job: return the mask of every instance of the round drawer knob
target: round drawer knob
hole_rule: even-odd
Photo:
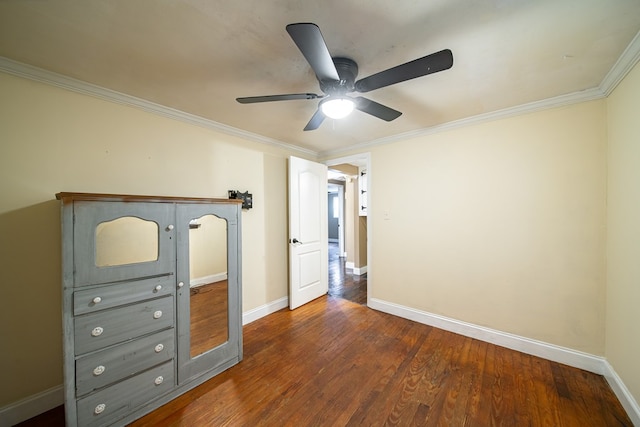
[[[164,348],[164,345],[163,344],[159,344],[157,345],[156,345],[154,349],[156,353],[157,353],[161,352]]]
[[[174,225],[171,224],[167,226],[166,229],[168,231],[170,231],[174,229]]]
[[[184,286],[184,282],[179,282],[178,285],[179,288],[182,288]]]
[[[162,286],[161,285],[157,285],[155,288],[156,293],[157,292],[161,290],[162,288]]]
[[[93,329],[91,333],[92,336],[97,337],[101,335],[104,331],[105,330],[101,327],[97,327]]]
[[[105,371],[105,367],[101,365],[100,365],[95,368],[94,367],[93,373],[95,376],[99,376],[100,375]]]
[[[92,302],[95,304],[97,304],[101,302],[102,301],[101,297],[97,296],[93,298]]]
[[[154,319],[158,319],[162,317],[163,314],[161,310],[158,310],[153,313],[153,317]]]
[[[162,383],[164,380],[162,376],[158,376],[154,381],[155,384],[158,385],[162,384]]]
[[[104,404],[99,404],[95,407],[94,412],[96,414],[101,414],[106,409],[106,405]]]

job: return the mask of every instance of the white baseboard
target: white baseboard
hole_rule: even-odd
[[[9,427],[29,419],[39,414],[43,413],[63,404],[64,402],[64,395],[63,386],[59,385],[8,405],[0,408],[0,427]]]
[[[367,273],[367,266],[363,266],[359,268],[354,267],[353,270],[353,274],[356,275],[363,275]]]
[[[224,272],[216,274],[201,277],[190,280],[190,286],[191,288],[213,283],[225,280],[227,280],[227,272]]]
[[[634,426],[640,427],[640,407],[622,380],[617,374],[606,358],[535,340],[468,323],[377,299],[371,297],[367,303],[370,308],[452,332],[549,360],[578,368],[604,376],[633,423]]]
[[[373,298],[370,298],[368,305],[373,309],[466,336],[589,371],[604,376],[636,427],[640,425],[640,407],[613,368],[604,358],[570,349],[464,322]],[[63,386],[59,385],[1,408],[0,409],[0,427],[9,427],[63,404],[64,400]],[[288,306],[288,296],[279,299],[243,313],[243,326]]]
[[[605,359],[605,371],[604,376],[633,423],[634,426],[640,426],[640,406],[621,379],[610,364]]]
[[[243,326],[259,319],[282,309],[288,307],[289,303],[288,296],[279,299],[258,307],[243,313]]]
[[[362,275],[366,273],[367,271],[367,266],[363,266],[358,268],[356,267],[354,262],[346,262],[345,264],[345,268],[353,270],[353,274],[358,275]]]
[[[371,297],[368,307],[387,313],[452,332],[539,357],[602,375],[607,372],[605,358],[563,347],[512,334],[437,315],[377,299]]]

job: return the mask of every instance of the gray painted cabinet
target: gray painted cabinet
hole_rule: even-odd
[[[58,193],[57,197],[62,203],[64,375],[66,421],[69,426],[102,426],[126,424],[166,403],[242,360],[241,283],[241,203],[237,200],[72,193]]]

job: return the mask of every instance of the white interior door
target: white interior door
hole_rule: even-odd
[[[289,303],[290,309],[294,309],[328,292],[328,247],[327,166],[291,156],[289,160],[289,264],[290,268],[289,281]]]

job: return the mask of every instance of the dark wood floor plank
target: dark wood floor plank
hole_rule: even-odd
[[[389,388],[394,386],[402,379],[398,372],[404,372],[405,367],[410,361],[410,356],[415,354],[415,348],[423,342],[426,335],[432,330],[427,326],[408,323],[397,324],[393,329],[385,318],[384,327],[385,332],[382,336],[374,333],[370,340],[371,344],[371,350],[369,358],[370,362],[374,361],[379,367],[378,371],[370,381],[366,393],[361,393],[363,397],[347,421],[345,425],[362,425],[367,423],[367,418],[385,417],[388,411],[388,402],[384,398]]]
[[[367,275],[353,275],[353,269],[346,269],[346,259],[340,256],[338,244],[329,242],[329,260],[328,283],[328,295],[349,300],[356,303],[364,305],[367,303]]]
[[[476,417],[473,421],[473,425],[482,426],[489,426],[494,403],[493,390],[495,380],[495,374],[494,370],[495,364],[495,358],[496,346],[489,345],[485,353],[482,368],[481,366],[480,392],[478,402],[478,406],[475,413]]]
[[[550,362],[536,357],[532,357],[532,372],[534,376],[534,390],[539,407],[539,414],[542,425],[546,425],[563,426],[559,415],[560,409],[559,401],[556,389],[550,371]]]
[[[433,421],[439,418],[446,398],[446,385],[450,379],[450,370],[447,362],[455,351],[454,344],[451,340],[455,340],[460,336],[438,329],[433,329],[420,350],[418,357],[424,360],[424,372],[417,389],[412,398],[416,403],[412,414],[412,418],[418,424],[431,425]],[[426,418],[421,420],[416,418],[416,412],[424,412],[425,406],[430,409],[426,412]],[[407,411],[407,416],[412,411]]]
[[[448,389],[442,385],[451,383],[455,377],[450,370],[443,376],[433,374],[440,371],[444,359],[438,349],[446,345],[442,343],[449,338],[459,338],[453,334],[445,333],[440,335],[440,339],[436,339],[437,335],[442,331],[436,330],[423,345],[417,356],[424,361],[424,372],[407,407],[401,417],[394,421],[396,425],[432,425],[434,421],[439,418],[443,420],[447,417],[442,417],[448,396]],[[446,344],[453,352],[453,343]]]
[[[386,353],[392,357],[393,351],[386,351],[390,348],[380,347],[380,341],[372,341],[369,331],[361,337],[357,337],[348,346],[346,351],[339,354],[334,361],[315,381],[317,388],[317,394],[302,393],[297,397],[302,405],[310,399],[318,398],[324,401],[316,410],[302,411],[292,416],[289,421],[296,425],[310,425],[316,422],[321,422],[325,425],[345,425],[348,419],[357,409],[358,402],[363,399],[366,391],[374,387],[378,378],[377,374],[383,366],[385,362],[378,358],[373,358],[369,355],[373,352]],[[379,321],[369,326],[371,331],[380,328],[384,331],[384,326]]]
[[[550,370],[557,395],[558,403],[560,410],[560,417],[563,425],[570,426],[577,425],[572,420],[590,419],[589,415],[587,414],[583,405],[577,405],[574,399],[574,395],[570,390],[564,377],[562,366],[558,364],[550,364]],[[592,422],[598,422],[598,418],[593,418]]]
[[[491,425],[519,425],[516,417],[515,406],[515,400],[512,394],[515,389],[515,371],[513,365],[512,350],[497,346],[494,361],[495,364],[494,369],[495,380],[492,389],[493,401],[491,415]]]
[[[532,391],[534,388],[534,381],[531,369],[531,356],[520,352],[513,352],[514,386],[513,390],[515,403],[514,408],[516,415],[516,419],[522,426],[533,426],[542,425],[540,420],[536,395]]]
[[[477,420],[481,417],[480,410],[484,364],[489,343],[477,340],[472,340],[467,367],[470,373],[469,383],[469,389],[466,401],[462,401],[457,406],[461,412],[464,412],[464,422],[460,425],[469,426],[473,426],[478,425]]]
[[[375,311],[356,303],[333,297],[322,297],[294,311],[282,310],[244,327],[244,361],[135,422],[130,426],[361,426],[404,425],[483,426],[633,426],[602,376],[583,371]],[[25,426],[64,426],[63,414],[58,410],[21,425]]]
[[[560,375],[562,375],[570,395],[570,404],[576,407],[576,411],[580,413],[581,417],[602,423],[600,425],[625,425],[617,418],[615,414],[624,411],[620,403],[617,399],[611,399],[614,395],[608,384],[604,378],[600,376],[589,375],[588,373],[573,367],[558,364],[557,369]],[[612,411],[608,408],[614,408],[618,407],[617,411]]]
[[[428,368],[428,358],[425,349],[428,345],[427,339],[431,333],[430,331],[428,335],[424,335],[424,339],[416,343],[417,350],[414,357],[410,360],[401,382],[397,384],[396,389],[391,391],[391,393],[398,396],[396,402],[391,409],[386,419],[386,425],[405,425],[415,418],[415,414],[420,408],[420,402],[416,400],[415,396],[426,373]]]
[[[318,399],[324,402],[334,399],[334,393],[336,389],[332,384],[336,383],[336,379],[347,386],[354,383],[345,380],[354,375],[353,371],[359,371],[364,364],[362,350],[363,341],[359,334],[367,333],[365,324],[354,325],[360,332],[357,337],[349,336],[340,332],[345,328],[339,326],[335,329],[333,337],[327,337],[325,343],[331,343],[316,351],[323,351],[328,356],[322,361],[323,365],[321,369],[310,372],[303,376],[306,385],[304,389],[284,400],[277,401],[260,415],[265,422],[270,421],[270,416],[278,416],[280,408],[287,406],[304,407],[309,400]],[[307,411],[288,414],[292,423],[301,417],[316,419],[325,415],[320,409],[312,409]],[[318,408],[320,404],[313,407]],[[275,424],[277,420],[272,420]]]
[[[280,414],[279,408],[289,405],[291,400],[298,395],[301,389],[310,390],[313,384],[312,379],[321,374],[329,363],[332,356],[332,352],[341,345],[346,345],[344,340],[336,339],[338,330],[344,325],[344,319],[338,311],[332,310],[334,322],[329,328],[323,318],[316,318],[310,310],[307,314],[303,309],[302,313],[310,316],[312,320],[305,326],[306,333],[297,333],[294,338],[287,334],[277,334],[272,345],[257,354],[256,357],[269,366],[265,375],[249,375],[254,371],[251,366],[246,367],[247,377],[247,384],[240,383],[236,384],[245,394],[266,395],[271,395],[272,399],[260,399],[245,406],[243,413],[234,412],[229,415],[232,423],[239,422],[246,418],[263,420],[271,414]],[[332,308],[339,309],[335,303]],[[309,332],[318,331],[317,335]],[[293,344],[297,340],[297,345]]]
[[[458,355],[451,368],[452,377],[450,382],[450,386],[446,388],[446,396],[441,417],[440,422],[449,425],[456,425],[460,426],[464,425],[466,416],[464,408],[469,397],[473,383],[478,380],[473,368],[471,357],[476,355],[471,353],[473,341],[473,339],[466,337],[461,337],[461,343],[459,348]]]

